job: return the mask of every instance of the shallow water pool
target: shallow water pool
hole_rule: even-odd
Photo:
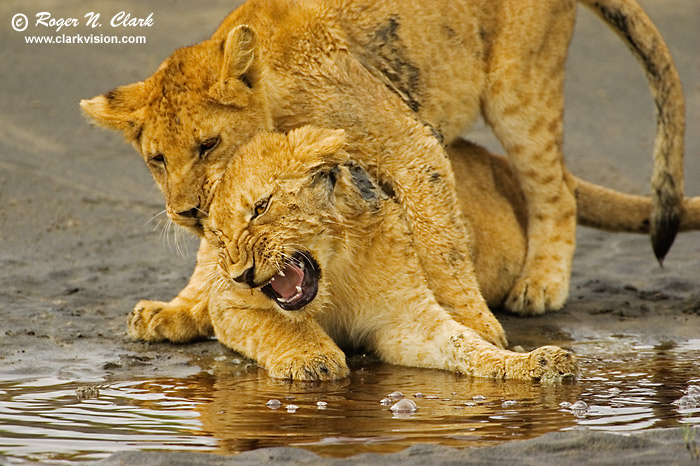
[[[344,456],[364,452],[395,452],[415,443],[429,442],[464,448],[535,437],[555,430],[590,429],[621,433],[700,422],[700,380],[699,339],[678,346],[635,346],[633,341],[590,341],[573,345],[583,369],[577,382],[557,386],[476,380],[436,371],[389,366],[363,356],[351,359],[352,375],[347,381],[320,384],[283,382],[268,378],[264,371],[232,354],[195,361],[203,371],[185,378],[146,378],[122,381],[110,376],[96,383],[46,378],[0,383],[0,455],[23,460],[49,460],[55,462],[98,459],[120,450],[182,450],[233,453],[269,446],[299,446],[326,456]],[[398,414],[390,409],[401,397],[414,401],[418,410]]]

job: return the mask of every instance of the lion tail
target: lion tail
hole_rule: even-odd
[[[681,225],[682,213],[684,201],[683,178],[683,162],[685,119],[685,106],[680,79],[669,50],[658,30],[640,6],[633,0],[580,0],[606,22],[619,35],[641,64],[644,69],[656,107],[657,123],[652,180],[652,198],[651,213],[645,216],[649,222],[648,230],[650,234],[654,252],[657,258],[661,262],[670,248]]]
[[[570,175],[574,186],[577,202],[577,208],[578,224],[604,230],[618,232],[649,233],[651,224],[652,212],[652,198],[648,196],[641,196],[626,194],[585,181]],[[683,199],[678,231],[685,231],[700,230],[700,196]]]

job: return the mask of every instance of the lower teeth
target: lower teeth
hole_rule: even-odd
[[[302,296],[302,290],[300,286],[297,286],[296,289],[297,290],[297,294],[292,297],[288,299],[285,299],[281,297],[277,298],[277,301],[281,303],[286,304],[292,303],[292,302],[301,298]]]

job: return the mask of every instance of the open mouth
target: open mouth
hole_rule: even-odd
[[[274,300],[282,309],[294,311],[300,309],[310,303],[316,296],[318,289],[318,284],[320,277],[320,269],[316,261],[307,254],[296,253],[280,272],[276,275],[264,286],[261,289],[267,296]]]

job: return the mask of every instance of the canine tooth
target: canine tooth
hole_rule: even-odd
[[[301,293],[302,291],[302,290],[301,286],[296,286],[296,289],[297,293]]]
[[[283,270],[281,270],[278,272],[278,276],[279,275],[283,277],[285,277],[286,276]]]

